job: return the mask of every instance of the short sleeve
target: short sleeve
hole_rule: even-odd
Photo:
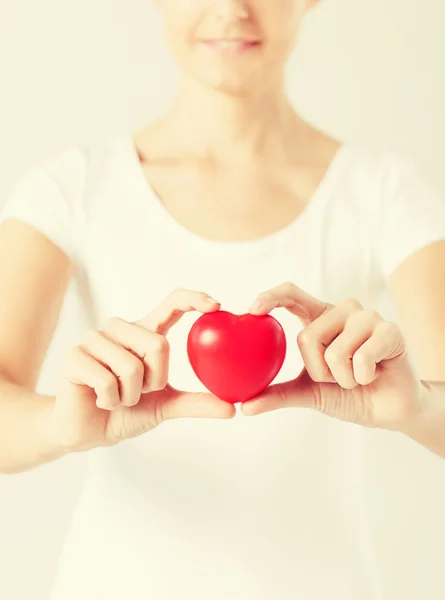
[[[25,170],[19,178],[13,183],[0,214],[0,223],[9,218],[15,218],[33,227],[44,235],[76,263],[79,262],[78,228],[79,216],[77,207],[81,172],[78,158],[73,150],[68,149],[59,154],[39,162]]]
[[[417,251],[435,242],[445,239],[445,198],[422,177],[410,159],[396,154],[390,154],[385,162],[385,166],[379,200],[380,210],[380,227],[377,233],[380,265],[384,277],[388,278],[392,271],[406,259]]]

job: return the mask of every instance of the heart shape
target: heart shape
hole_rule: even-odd
[[[243,402],[259,394],[271,383],[281,369],[286,353],[286,338],[281,324],[271,315],[254,315],[248,314],[238,315],[222,310],[204,314],[197,319],[190,330],[187,342],[187,352],[190,363],[196,375],[206,388],[217,397],[231,403]]]

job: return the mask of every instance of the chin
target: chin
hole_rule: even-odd
[[[251,85],[248,85],[244,82],[235,83],[235,82],[224,81],[214,82],[208,81],[206,82],[201,82],[207,87],[221,93],[226,95],[240,98],[245,97],[251,96],[255,89],[255,86]]]
[[[236,97],[245,97],[250,96],[264,86],[265,78],[253,76],[246,76],[246,74],[227,73],[215,72],[209,73],[194,73],[194,77],[202,85],[207,88],[229,95]]]

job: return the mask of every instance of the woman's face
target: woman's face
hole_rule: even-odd
[[[232,94],[243,95],[268,85],[283,73],[284,66],[296,42],[301,22],[307,10],[316,4],[319,0],[157,0],[164,22],[167,40],[181,68],[204,85]]]

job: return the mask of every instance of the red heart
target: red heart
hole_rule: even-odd
[[[264,390],[272,381],[281,369],[286,353],[286,338],[281,324],[271,315],[253,315],[249,314],[237,315],[220,310],[204,314],[195,321],[188,335],[187,350],[189,361],[196,375],[206,388],[217,397],[231,403],[242,402],[254,397]]]

